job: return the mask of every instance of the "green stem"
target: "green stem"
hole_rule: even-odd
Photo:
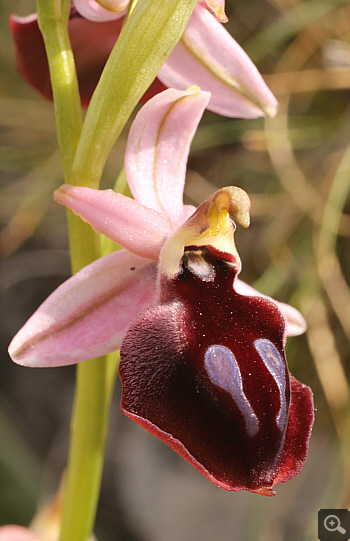
[[[37,0],[38,24],[44,39],[49,65],[54,101],[58,140],[66,183],[70,181],[72,167],[82,129],[82,117],[79,93],[74,61],[69,39],[67,25],[69,11],[66,6],[62,9],[56,0]]]
[[[63,519],[60,540],[74,541],[78,540],[85,541],[93,529],[99,494],[103,466],[105,446],[108,429],[108,421],[111,397],[116,375],[117,361],[116,354],[110,354],[108,360],[104,357],[85,362],[79,365],[77,372],[76,392],[71,429],[71,439],[68,474],[65,494]]]
[[[74,60],[68,33],[68,21],[70,4],[68,0],[63,1],[62,9],[59,0],[37,0],[38,23],[44,39],[49,65],[54,102],[58,142],[66,183],[74,183],[72,176],[72,167],[79,142],[82,128],[82,116],[79,92]],[[83,267],[99,257],[98,245],[98,238],[91,228],[68,210],[67,215],[72,270],[73,274]],[[88,176],[84,185],[88,185]]]
[[[61,531],[61,540],[70,541],[75,540],[85,541],[93,528],[100,486],[108,422],[109,404],[116,372],[110,360],[108,366],[105,358],[84,362],[78,366],[74,408],[72,419],[70,446]],[[76,73],[67,28],[70,3],[66,1],[62,11],[57,1],[37,0],[39,25],[44,39],[48,58],[53,91],[59,148],[66,182],[72,182],[72,167],[81,132],[82,118]],[[72,271],[76,272],[100,256],[98,238],[90,227],[72,213],[67,212]],[[85,183],[88,184],[88,176]]]

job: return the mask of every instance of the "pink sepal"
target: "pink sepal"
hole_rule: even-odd
[[[183,208],[183,192],[189,148],[196,129],[210,97],[209,93],[200,91],[197,86],[184,91],[171,89],[158,94],[145,104],[136,117],[130,129],[125,156],[125,169],[130,189],[135,199],[150,208],[167,215],[174,225],[180,225]]]
[[[52,293],[20,330],[11,343],[9,349],[10,356],[18,364],[31,367],[50,367],[74,364],[119,349],[128,325],[147,307],[156,301],[156,262],[136,256],[125,250],[120,250],[93,262],[68,280]]]
[[[196,83],[203,91],[210,91],[212,96],[207,108],[219,114],[229,117],[254,118],[267,115],[272,117],[276,115],[278,107],[276,99],[268,88],[256,67],[239,45],[209,11],[200,5],[197,5],[180,41],[176,46],[158,73],[158,77],[166,86],[184,89]]]
[[[201,4],[207,7],[215,16],[221,23],[224,23],[228,21],[228,19],[225,13],[225,0],[200,0],[200,4]]]

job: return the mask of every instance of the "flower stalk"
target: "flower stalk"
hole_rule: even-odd
[[[82,117],[78,84],[73,55],[68,34],[68,22],[70,3],[66,1],[62,2],[52,0],[37,0],[38,24],[44,39],[49,65],[50,75],[53,91],[58,140],[66,183],[70,181],[72,167],[82,128]]]
[[[77,369],[76,391],[71,426],[70,448],[62,517],[61,540],[85,541],[93,528],[101,479],[108,421],[108,414],[111,393],[106,393],[107,381],[106,359],[102,357],[80,365]],[[64,7],[53,1],[38,0],[37,5],[39,25],[44,38],[49,64],[54,101],[58,140],[66,183],[72,182],[72,169],[74,158],[81,134],[82,118],[79,93],[73,55],[71,50],[67,27],[70,3],[66,1]],[[99,256],[98,237],[87,225],[68,210],[67,216],[72,270],[74,274]],[[110,377],[109,388],[115,378],[115,373]],[[88,176],[85,180],[88,186]]]
[[[77,370],[76,393],[71,428],[71,442],[67,482],[63,510],[63,517],[60,541],[73,540],[85,541],[93,530],[102,474],[106,439],[108,430],[108,421],[111,396],[116,374],[117,363],[111,364],[105,356],[85,362],[79,365]]]

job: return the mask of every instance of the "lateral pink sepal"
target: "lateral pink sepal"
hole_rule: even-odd
[[[55,192],[54,197],[57,202],[66,206],[88,223],[99,233],[103,234],[136,255],[157,260],[165,237],[172,231],[173,227],[166,215],[151,209],[132,199],[121,194],[117,194],[112,190],[97,190],[89,188],[63,185]]]
[[[154,303],[156,298],[156,262],[136,256],[125,250],[120,250],[102,258],[85,267],[53,292],[26,323],[14,338],[9,347],[10,356],[18,364],[30,367],[51,367],[75,364],[107,353],[119,349],[128,325],[147,307]]]

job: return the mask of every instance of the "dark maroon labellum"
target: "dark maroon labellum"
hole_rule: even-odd
[[[275,303],[265,298],[242,296],[233,289],[238,266],[232,256],[220,252],[211,246],[193,247],[186,248],[178,275],[172,280],[160,276],[160,303],[147,310],[135,321],[125,337],[121,351],[120,375],[123,385],[121,408],[124,413],[168,444],[213,482],[228,490],[250,490],[273,496],[272,486],[288,480],[300,471],[306,458],[313,419],[313,403],[311,390],[289,376],[283,345],[284,319]]]

